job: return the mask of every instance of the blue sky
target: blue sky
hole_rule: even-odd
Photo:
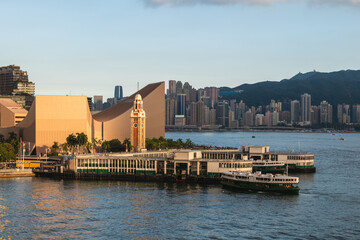
[[[138,81],[141,87],[153,82],[166,81],[170,79],[187,81],[196,88],[207,86],[225,86],[234,87],[244,83],[251,83],[268,80],[278,81],[284,78],[289,78],[299,72],[306,72],[314,70],[325,72],[347,69],[360,69],[360,0],[314,0],[310,1],[242,0],[107,0],[100,1],[92,0],[34,0],[30,1],[18,0],[0,1],[0,66],[15,64],[28,71],[30,80],[36,83],[36,94],[49,95],[101,95],[112,98],[115,85],[123,85],[125,95],[129,95],[136,91]]]

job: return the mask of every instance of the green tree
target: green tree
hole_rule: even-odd
[[[58,154],[59,146],[58,142],[55,141],[50,150],[49,156],[57,156]]]
[[[4,143],[5,141],[4,135],[2,134],[0,134],[0,143]]]
[[[111,152],[122,152],[126,150],[126,149],[125,145],[121,144],[121,142],[117,139],[113,139],[109,141],[110,144],[110,148]]]
[[[79,146],[85,146],[88,141],[88,139],[87,135],[82,132],[81,133],[77,133],[76,135],[77,143]]]
[[[177,139],[176,143],[177,141],[177,147],[179,148],[183,148],[184,146],[183,140],[179,138],[180,139]]]
[[[108,141],[103,141],[102,145],[101,146],[101,147],[104,152],[108,152],[110,149],[110,142]]]
[[[66,138],[66,142],[70,148],[71,149],[72,149],[78,145],[77,137],[73,134],[71,134]]]
[[[189,139],[186,139],[186,142],[184,144],[186,148],[193,148],[194,147],[194,143]]]
[[[154,149],[153,142],[151,139],[146,138],[145,143],[147,151],[148,150],[153,150]]]
[[[131,143],[129,138],[126,138],[123,142],[123,146],[124,144],[126,148],[127,146],[127,151],[129,152],[134,148],[132,144]]]
[[[63,151],[68,152],[69,148],[69,146],[67,142],[66,142],[62,144],[62,147]]]
[[[18,138],[16,134],[17,133],[11,132],[9,132],[9,136],[7,140],[6,138],[6,142],[13,146],[13,147],[15,151],[16,153],[17,151],[18,150],[20,146],[20,141],[19,143]]]
[[[0,161],[4,162],[5,161],[11,160],[15,160],[16,158],[15,150],[13,146],[11,144],[7,143],[0,143]]]

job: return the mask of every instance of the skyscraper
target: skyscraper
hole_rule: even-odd
[[[166,112],[166,116],[165,125],[175,125],[175,105],[176,107],[175,102],[176,102],[174,98],[167,98],[165,102]]]
[[[320,123],[332,123],[332,105],[331,105],[326,101],[325,100],[320,103]]]
[[[291,101],[291,123],[295,123],[299,122],[299,115],[300,109],[300,105],[298,100],[293,100],[295,101]]]
[[[346,104],[338,104],[337,109],[337,113],[338,123],[342,124],[346,123],[350,123],[350,105]]]
[[[92,97],[87,97],[87,99],[90,111],[92,111],[93,110],[93,106]]]
[[[357,105],[353,105],[352,112],[352,122],[355,123],[360,123],[360,104],[355,104]]]
[[[99,111],[103,110],[103,96],[94,96],[94,105],[95,109],[93,110]]]
[[[114,96],[116,103],[123,99],[123,90],[122,86],[115,86]]]
[[[174,98],[176,94],[176,80],[169,80],[169,92],[168,90],[169,97]]]
[[[217,118],[217,123],[222,126],[227,127],[229,126],[229,104],[227,101],[223,100],[219,102],[218,102],[216,110]]]
[[[183,92],[183,86],[181,81],[177,81],[176,84],[176,94],[182,94]]]
[[[301,118],[302,122],[311,122],[311,95],[304,93],[305,94],[301,95]]]
[[[177,105],[176,115],[181,115],[185,116],[186,114],[186,94],[178,94],[177,97],[176,105]]]

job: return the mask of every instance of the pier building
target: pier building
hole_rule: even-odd
[[[275,161],[283,162],[289,167],[289,171],[298,172],[315,172],[316,170],[314,163],[314,154],[310,153],[282,152],[271,152],[269,146],[241,146],[241,152],[244,156],[246,155],[248,159],[256,160]]]
[[[242,157],[238,150],[215,151],[215,150],[172,150],[168,151],[151,152],[139,153],[110,154],[104,155],[95,154],[83,155],[78,155],[68,163],[68,169],[75,173],[111,174],[124,174],[128,175],[134,174],[139,175],[168,175],[181,177],[185,180],[187,176],[220,177],[221,172],[232,171],[248,172],[252,170],[252,161],[248,160],[246,156]]]

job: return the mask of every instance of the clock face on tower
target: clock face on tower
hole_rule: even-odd
[[[136,129],[138,125],[137,124],[136,122],[133,126],[134,126]]]

